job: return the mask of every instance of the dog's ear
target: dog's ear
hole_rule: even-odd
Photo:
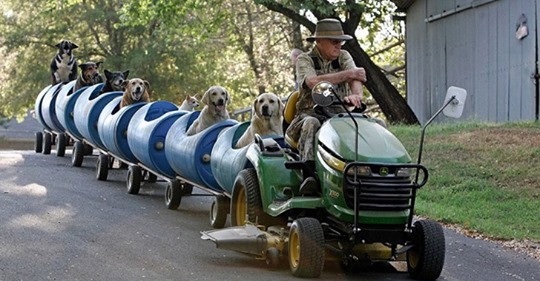
[[[279,112],[283,112],[284,110],[284,105],[285,107],[284,103],[283,103],[281,98],[277,95],[276,96],[278,101],[279,107]]]
[[[127,88],[129,81],[130,80],[124,80],[121,84],[121,85],[125,90]]]
[[[99,69],[101,64],[103,64],[103,62],[101,61],[97,62],[96,63],[96,68],[98,68]]]
[[[257,104],[258,106],[258,95],[254,100],[252,104],[252,117],[256,115],[256,116],[260,117],[260,113]]]
[[[130,71],[128,70],[127,70],[123,72],[124,79],[127,79]]]
[[[204,94],[201,100],[204,104],[209,105],[210,103],[210,92],[212,88],[209,88]]]
[[[60,47],[62,43],[61,41],[60,43],[56,44],[55,47],[60,48]]]
[[[227,99],[226,101],[226,105],[229,105],[231,102],[231,98],[228,91],[226,90],[223,91],[226,93],[226,97]]]
[[[108,69],[104,69],[104,73],[106,78],[108,79],[106,80],[110,80],[110,79],[112,75],[112,71],[111,73]]]
[[[150,85],[148,81],[147,80],[143,80],[143,82],[145,86],[146,91],[149,91],[150,89]]]
[[[71,42],[71,48],[74,49],[78,48],[78,45],[74,44],[76,43]]]

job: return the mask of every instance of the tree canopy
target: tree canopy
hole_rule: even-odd
[[[310,48],[302,38],[313,32],[317,18],[332,17],[342,19],[346,33],[358,35],[357,41],[344,47],[350,51],[358,65],[366,67],[369,77],[367,88],[391,121],[415,122],[417,117],[394,113],[395,108],[406,113],[392,101],[397,93],[401,103],[408,107],[394,85],[389,82],[379,66],[395,59],[384,55],[372,60],[360,44],[374,52],[382,48],[376,44],[391,44],[400,40],[398,32],[380,41],[376,36],[385,30],[396,30],[386,18],[394,7],[390,1],[340,1],[328,2],[324,0],[302,1],[287,0],[279,1],[257,0],[136,0],[130,1],[106,0],[37,0],[22,2],[14,0],[1,0],[3,16],[0,20],[0,69],[0,112],[7,117],[20,116],[33,106],[37,94],[50,83],[49,64],[56,52],[54,45],[66,38],[80,46],[74,51],[78,61],[104,61],[103,68],[111,70],[130,70],[130,77],[138,77],[149,81],[153,98],[169,100],[179,104],[185,95],[202,94],[211,85],[221,85],[229,89],[233,97],[233,110],[250,105],[252,100],[261,92],[274,92],[284,98],[294,87],[293,68],[289,60],[289,52],[293,47]],[[398,87],[404,82],[393,82]]]

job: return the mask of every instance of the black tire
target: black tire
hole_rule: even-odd
[[[319,221],[314,218],[305,217],[295,220],[292,224],[289,232],[288,255],[290,269],[293,275],[297,277],[308,278],[314,278],[319,277],[323,269],[325,260],[325,253],[324,244],[325,242],[323,229]]]
[[[142,176],[141,169],[139,166],[134,165],[130,165],[128,168],[126,185],[127,187],[127,193],[130,194],[138,194],[140,189]]]
[[[34,149],[36,153],[41,153],[43,150],[43,133],[41,132],[36,132],[35,135],[35,140]]]
[[[182,197],[182,186],[179,180],[173,179],[167,183],[165,194],[165,204],[168,209],[173,210],[177,210],[180,205]]]
[[[210,212],[210,222],[212,227],[219,229],[224,227],[227,220],[228,211],[230,204],[230,200],[226,196],[222,195],[217,195],[219,196],[215,196],[212,202]]]
[[[252,223],[255,223],[266,226],[272,225],[273,218],[264,212],[263,210],[259,187],[256,171],[252,167],[241,171],[236,178],[233,188],[232,201],[230,210],[231,216],[231,222],[232,226],[246,225],[246,220]]]
[[[84,146],[82,142],[78,141],[77,140],[74,144],[73,148],[72,157],[72,166],[76,167],[80,167],[82,164],[84,157]]]
[[[413,247],[407,253],[407,265],[410,276],[415,279],[422,280],[436,280],[440,275],[444,266],[445,254],[445,239],[443,229],[437,222],[426,220],[415,221],[413,228]]]
[[[109,158],[108,156],[104,154],[100,154],[97,159],[96,164],[96,177],[97,179],[102,181],[106,181],[108,176],[109,162]]]
[[[268,249],[267,249],[265,258],[267,265],[268,265],[272,267],[276,267],[280,264],[279,254],[280,256],[278,248],[272,247]]]
[[[43,154],[50,154],[52,145],[52,137],[51,133],[45,132],[43,135]]]
[[[58,138],[56,144],[56,155],[59,157],[63,157],[65,154],[67,139],[66,135],[64,133],[60,133],[57,137]]]

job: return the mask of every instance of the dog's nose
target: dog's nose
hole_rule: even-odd
[[[219,100],[218,98],[218,102],[217,105],[224,105],[224,99],[220,98]]]
[[[269,107],[266,105],[265,105],[261,107],[263,116],[270,116]]]

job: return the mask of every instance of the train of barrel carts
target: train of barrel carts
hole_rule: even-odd
[[[97,180],[106,180],[110,169],[126,170],[127,193],[137,195],[143,182],[166,182],[165,204],[168,209],[178,209],[183,197],[214,196],[209,213],[211,230],[201,230],[201,239],[213,241],[218,248],[240,252],[265,261],[269,266],[278,266],[281,259],[287,259],[292,275],[307,278],[320,277],[327,256],[338,256],[345,271],[354,272],[365,268],[365,264],[380,262],[404,262],[412,279],[435,280],[441,275],[445,258],[445,239],[442,227],[437,222],[417,219],[414,215],[416,192],[428,182],[428,170],[421,162],[425,129],[441,112],[450,117],[460,118],[467,93],[464,89],[450,86],[441,109],[421,128],[418,159],[413,159],[399,140],[386,128],[362,112],[351,111],[334,92],[331,83],[321,82],[311,92],[319,113],[329,106],[343,106],[345,113],[329,114],[316,135],[315,161],[302,161],[294,144],[284,135],[253,135],[249,145],[237,148],[236,143],[253,121],[239,122],[233,119],[222,120],[194,134],[187,135],[188,128],[201,116],[202,110],[187,111],[168,101],[143,101],[121,106],[124,91],[103,92],[104,82],[76,88],[76,80],[49,85],[40,91],[35,104],[35,116],[44,129],[36,133],[35,148],[36,153],[50,154],[54,144],[57,156],[64,156],[67,147],[72,145],[71,166],[81,166],[85,158],[95,159]],[[316,188],[301,185],[307,176],[317,179]],[[285,110],[293,101],[289,98]],[[193,192],[194,187],[202,192]]]

